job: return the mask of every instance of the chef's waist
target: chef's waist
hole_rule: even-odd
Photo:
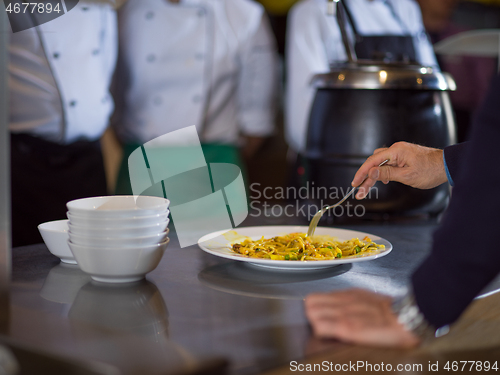
[[[66,144],[57,143],[40,137],[25,133],[11,133],[10,139],[11,141],[11,148],[15,148],[24,153],[30,153],[42,156],[77,154],[83,154],[90,151],[99,150],[101,148],[99,139],[95,140],[88,140],[82,139]]]

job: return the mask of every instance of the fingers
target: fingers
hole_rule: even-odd
[[[385,166],[378,168],[379,172],[378,181],[382,181],[385,185],[390,181],[398,182],[406,184],[411,186],[410,182],[413,174],[411,173],[409,168],[405,168],[390,166]]]
[[[343,339],[346,335],[346,329],[349,325],[345,318],[352,315],[351,308],[357,299],[356,291],[352,289],[353,294],[349,295],[344,291],[332,293],[323,293],[310,295],[305,299],[306,314],[308,319],[311,323],[315,336],[323,338],[333,338]]]
[[[364,182],[360,185],[358,192],[356,195],[356,199],[360,200],[365,198],[368,194],[370,190],[371,186],[372,188],[378,180],[379,178],[379,171],[380,167],[369,169],[368,176]]]
[[[380,152],[384,151],[388,149],[387,147],[382,147],[384,148],[377,148],[373,153],[374,155]]]
[[[350,290],[345,290],[327,293],[317,293],[308,295],[305,300],[306,308],[316,309],[314,308],[345,308],[359,302],[374,301],[382,301],[380,300],[390,301],[389,297],[383,295],[379,295],[362,289],[348,289]]]
[[[391,308],[392,298],[362,290],[347,290],[339,292],[315,294],[307,296],[305,301],[306,315],[311,324],[315,336],[323,338],[333,338],[352,343],[380,346],[413,347],[419,344],[419,339],[398,322],[397,316],[393,313]]]
[[[381,181],[385,184],[389,184],[389,181],[394,181],[398,182],[405,183],[408,178],[407,174],[407,170],[404,168],[395,167],[387,165],[380,167],[375,167],[369,170],[368,174],[368,178],[362,183],[356,195],[356,199],[360,200],[365,198],[369,194],[370,188],[374,186],[377,181]]]
[[[315,336],[325,338],[335,338],[347,341],[353,324],[352,320],[360,315],[354,312],[359,309],[360,300],[364,304],[366,299],[359,296],[356,290],[350,290],[351,295],[346,295],[345,291],[330,293],[324,293],[311,295],[307,297],[305,301],[306,315],[311,324]]]
[[[368,175],[368,172],[373,168],[377,167],[384,161],[388,159],[392,161],[392,156],[388,149],[379,149],[383,150],[369,157],[363,164],[356,173],[352,182],[352,186],[360,186]]]

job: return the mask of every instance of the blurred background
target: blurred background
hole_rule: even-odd
[[[471,30],[500,28],[500,0],[417,0],[422,10],[423,21],[433,43],[460,32]],[[489,81],[497,65],[496,59],[465,56],[437,57],[442,70],[450,72],[457,82],[458,90],[451,94],[455,110],[460,114],[457,118],[458,141],[465,141],[468,125]],[[283,89],[281,90],[279,111],[276,120],[276,130],[273,136],[267,139],[258,152],[247,164],[250,184],[254,184],[255,189],[267,187],[287,187],[291,172],[287,157],[288,148],[284,138],[283,109]],[[280,59],[280,72],[282,88],[286,85],[285,78],[285,66],[287,19],[288,13],[297,0],[258,0],[265,8],[271,22],[271,27],[277,42]],[[109,192],[113,191],[121,155],[120,146],[113,134],[112,130],[108,130],[103,138]]]

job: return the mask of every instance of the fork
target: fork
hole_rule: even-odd
[[[311,220],[306,237],[312,236],[313,235],[320,220],[324,213],[329,209],[337,207],[350,197],[356,189],[358,187],[353,187],[339,202],[333,205],[327,206],[321,209],[315,214]],[[378,165],[380,167],[384,165],[388,162],[389,162],[389,159],[387,159]],[[360,185],[369,177],[367,175]]]

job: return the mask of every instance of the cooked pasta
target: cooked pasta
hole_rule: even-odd
[[[268,239],[262,238],[258,240],[247,239],[241,242],[232,244],[232,250],[237,253],[253,258],[264,258],[275,260],[303,261],[330,260],[359,255],[385,248],[384,245],[374,243],[368,236],[361,240],[357,238],[341,242],[330,236],[318,235],[307,237],[305,233],[292,233],[286,235],[278,236]]]

